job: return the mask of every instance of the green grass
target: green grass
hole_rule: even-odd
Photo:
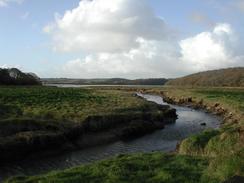
[[[215,158],[211,160],[209,165],[202,175],[202,182],[207,183],[211,182],[214,183],[224,182],[226,180],[235,175],[244,176],[244,154],[243,149],[240,151],[233,152],[233,154],[226,155],[220,154]]]
[[[91,90],[76,88],[65,88],[43,87],[0,87],[0,112],[1,116],[6,119],[10,117],[23,117],[51,119],[66,120],[76,121],[79,122],[85,119],[87,116],[97,114],[106,114],[113,113],[119,111],[128,110],[128,108],[137,108],[143,106],[146,102],[135,97],[128,93],[120,91],[96,90]]]
[[[244,90],[232,89],[225,89],[221,88],[223,89],[215,89],[199,90],[195,90],[194,93],[201,95],[206,99],[215,102],[217,101],[222,102],[231,106],[235,109],[237,109],[241,111],[243,114],[244,110]]]
[[[232,113],[235,121],[229,120],[227,119],[224,124],[222,124],[220,130],[212,130],[203,132],[197,135],[192,136],[185,139],[181,144],[179,148],[179,153],[182,154],[202,156],[211,158],[210,164],[204,173],[202,181],[207,183],[209,182],[218,183],[223,181],[235,175],[244,176],[244,88],[178,88],[167,88],[165,92],[169,92],[167,94],[177,99],[184,97],[192,97],[195,102],[202,101],[205,105],[210,106],[214,106],[217,102],[219,106],[227,110],[227,114]]]
[[[217,130],[208,130],[196,135],[194,135],[182,141],[182,142],[179,149],[179,153],[181,154],[196,155],[200,155],[204,154],[205,148],[205,147],[209,142],[212,139],[217,136],[220,132]]]
[[[208,164],[208,160],[203,158],[178,155],[168,155],[161,153],[152,153],[149,154],[121,155],[115,158],[88,165],[78,167],[66,170],[62,172],[52,172],[46,175],[37,176],[31,177],[16,177],[5,182],[10,183],[78,183],[82,182],[87,183],[126,183],[130,182],[137,183],[157,183],[159,182],[164,183],[191,183],[200,182],[204,169],[206,169]]]
[[[234,113],[236,114],[234,115],[244,115],[244,88],[183,88],[185,87],[178,88],[170,87],[166,87],[160,90],[156,89],[154,90],[156,91],[162,91],[166,92],[170,96],[172,96],[179,99],[182,97],[192,97],[194,101],[198,101],[203,100],[205,104],[214,105],[215,103],[219,103],[223,107]]]

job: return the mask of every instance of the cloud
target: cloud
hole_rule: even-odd
[[[9,3],[16,3],[20,4],[25,0],[0,0],[0,7],[4,7],[8,6]]]
[[[102,77],[121,77],[134,78],[157,77],[175,77],[195,72],[212,69],[237,66],[244,66],[244,55],[238,55],[235,51],[235,47],[238,45],[236,41],[237,39],[230,25],[226,24],[219,24],[211,31],[207,32],[203,32],[192,37],[187,38],[178,42],[156,41],[150,41],[142,39],[137,40],[139,45],[139,47],[126,52],[118,53],[98,53],[89,55],[82,59],[78,58],[68,62],[63,66],[62,71],[67,77],[87,78]]]
[[[212,30],[203,32],[181,40],[177,40],[171,28],[163,19],[156,16],[153,12],[146,0],[95,0],[91,1],[87,0],[80,1],[78,7],[66,12],[63,16],[59,15],[55,15],[55,21],[44,27],[44,31],[48,33],[51,37],[53,42],[53,46],[56,51],[62,52],[75,53],[75,58],[64,64],[60,70],[60,76],[65,77],[87,78],[110,77],[142,78],[155,77],[175,77],[194,72],[232,66],[244,66],[244,62],[243,52],[237,52],[239,45],[237,35],[230,24],[217,24]]]
[[[64,65],[62,69],[62,73],[66,74],[66,77],[80,77],[84,78],[113,77],[138,78],[156,77],[169,76],[174,76],[173,71],[178,68],[179,70],[181,66],[176,64],[175,56],[178,55],[176,47],[172,45],[167,42],[159,41],[150,41],[142,39],[138,40],[139,47],[131,50],[127,52],[115,53],[101,53],[89,55],[82,59],[76,59],[68,62]]]
[[[11,68],[17,68],[21,70],[24,68],[20,65],[4,64],[2,64],[1,63],[0,68],[6,69]]]
[[[240,60],[240,56],[235,54],[235,48],[237,44],[237,39],[234,32],[229,24],[218,24],[213,30],[212,32],[203,32],[193,37],[188,38],[179,42],[180,45],[182,57],[180,58],[184,64],[186,66],[190,67],[190,70],[194,71],[198,71],[212,69],[241,65],[243,65],[244,60]]]
[[[44,27],[44,31],[52,35],[54,43],[54,49],[59,51],[70,52],[78,51],[82,50],[84,52],[118,52],[134,48],[139,47],[137,40],[139,37],[149,40],[158,40],[167,39],[170,31],[163,20],[155,15],[151,7],[147,4],[146,0],[96,0],[92,1],[88,0],[84,0],[80,2],[78,7],[65,13],[63,17],[56,16],[55,22]]]

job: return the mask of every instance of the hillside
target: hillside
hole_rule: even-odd
[[[158,78],[144,79],[140,79],[132,80],[120,78],[102,79],[76,79],[58,78],[44,78],[46,79],[42,79],[43,83],[48,84],[65,84],[84,85],[163,85],[169,80],[162,78]]]
[[[231,68],[202,72],[194,74],[180,78],[174,79],[167,82],[166,85],[181,86],[199,86],[218,87],[243,87],[244,85],[244,67],[241,67],[237,68]]]
[[[40,80],[35,74],[31,73],[24,73],[19,70],[15,68],[8,69],[4,69],[0,68],[0,85],[39,85],[41,84]]]

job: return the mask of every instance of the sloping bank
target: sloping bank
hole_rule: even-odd
[[[27,119],[21,118],[1,120],[0,125],[1,125],[0,132],[0,162],[7,162],[19,159],[33,155],[37,157],[42,155],[43,156],[53,153],[59,153],[63,151],[66,151],[85,148],[89,146],[93,146],[119,140],[126,140],[150,133],[158,129],[163,129],[165,124],[176,122],[176,111],[168,106],[162,106],[149,102],[142,102],[144,104],[133,108],[125,108],[113,113],[98,114],[90,115],[84,119],[84,121],[77,123],[66,121],[62,121],[35,119]]]
[[[171,104],[186,106],[201,110],[221,116],[222,120],[221,128],[218,130],[209,130],[197,135],[192,136],[182,141],[177,150],[179,155],[189,155],[193,157],[199,156],[210,159],[209,165],[206,169],[203,175],[203,180],[206,182],[220,182],[232,177],[237,176],[244,176],[244,107],[244,90],[240,88],[201,88],[195,89],[177,88],[166,88],[168,89],[160,90],[147,91],[145,92],[161,94],[165,101]],[[236,178],[240,182],[244,181],[243,177],[240,179]]]

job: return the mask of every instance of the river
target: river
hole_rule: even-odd
[[[186,107],[182,107],[170,105],[177,110],[178,118],[175,124],[168,125],[163,129],[137,139],[125,142],[119,141],[110,144],[93,147],[83,150],[71,152],[53,157],[43,159],[31,160],[26,160],[5,166],[1,167],[0,165],[0,182],[5,179],[11,176],[22,175],[34,175],[48,172],[54,170],[60,170],[75,166],[100,160],[109,158],[116,155],[125,153],[148,152],[158,151],[167,152],[174,151],[178,142],[185,138],[189,136],[200,132],[206,129],[210,128],[214,129],[219,127],[220,121],[219,117],[217,117],[211,114],[196,110]],[[152,95],[140,95],[149,101],[152,101],[158,104],[166,104],[160,96]],[[206,123],[206,126],[201,126],[201,123]]]

